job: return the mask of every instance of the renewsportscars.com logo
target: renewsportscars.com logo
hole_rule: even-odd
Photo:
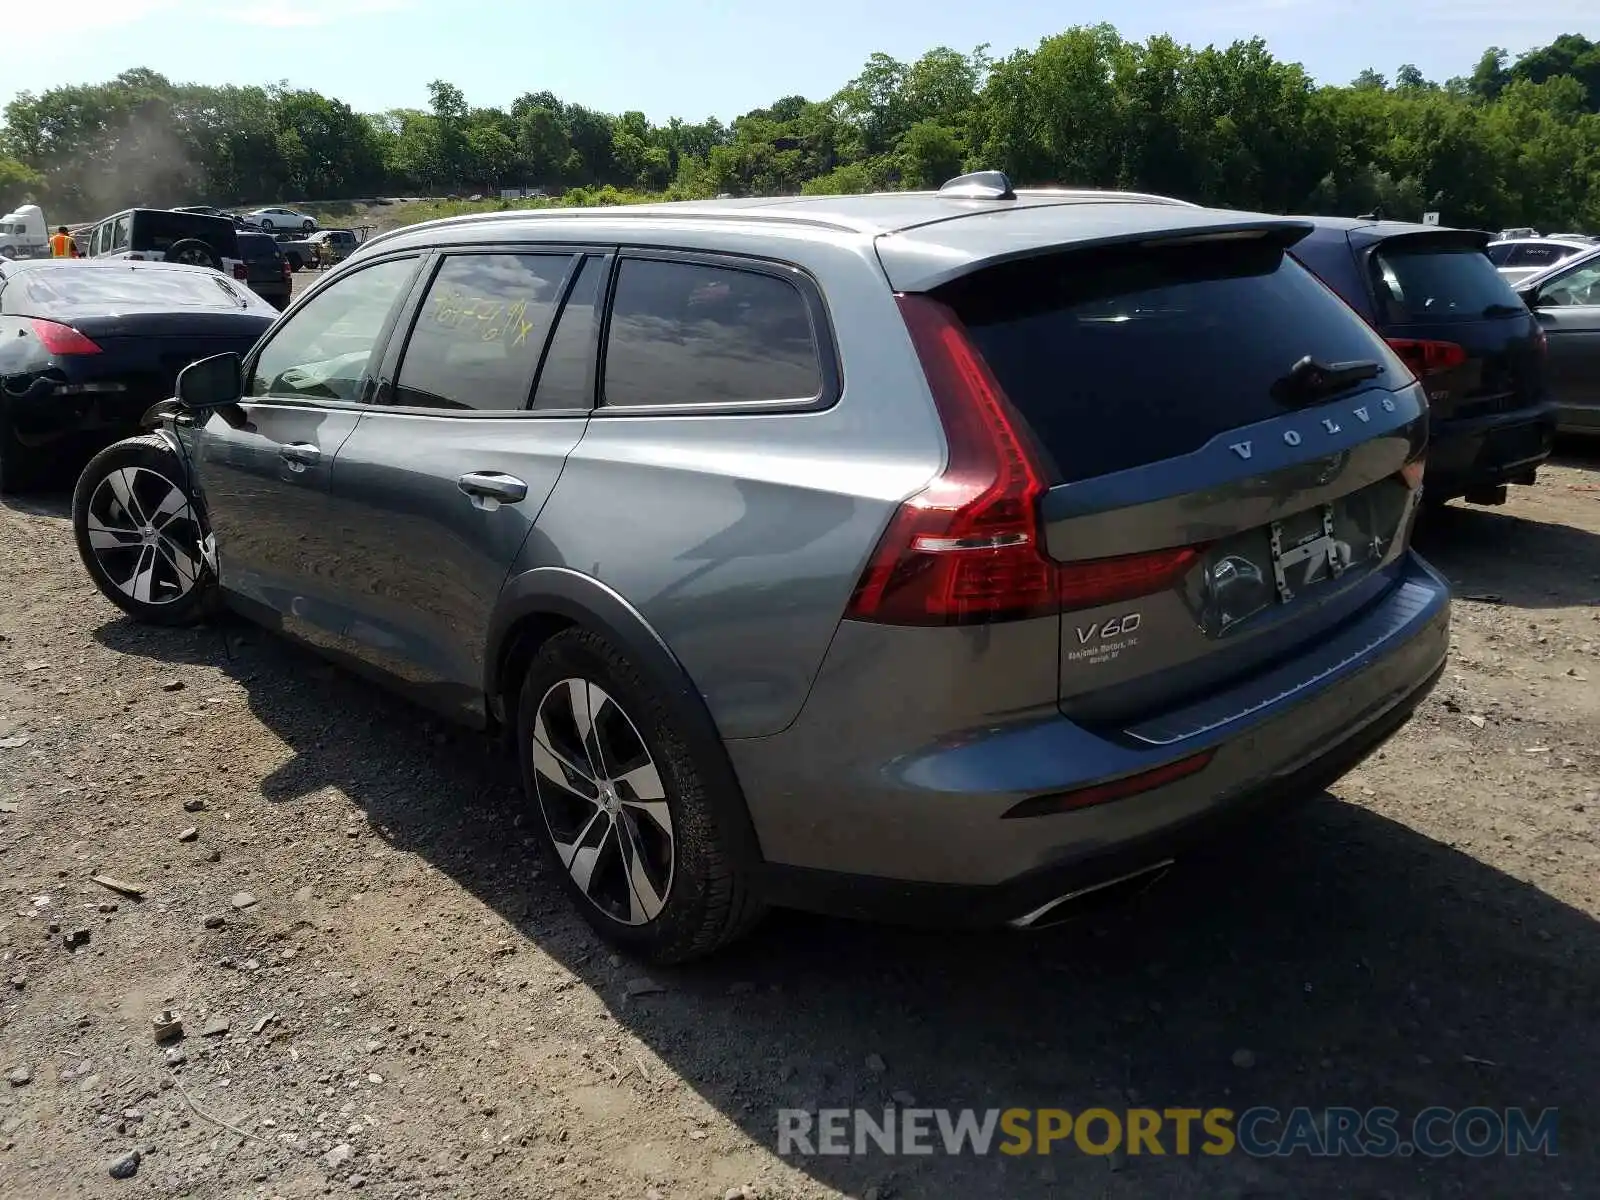
[[[1410,1157],[1556,1155],[1558,1110],[1430,1107],[1405,1120],[1396,1108],[1298,1107],[1286,1110],[1262,1106],[1237,1111],[1225,1108],[1041,1109],[941,1109],[927,1108],[778,1110],[778,1153],[783,1156],[916,1155],[1048,1155],[1053,1153],[1220,1156],[1241,1153],[1254,1157]]]

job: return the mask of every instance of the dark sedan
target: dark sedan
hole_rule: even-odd
[[[209,269],[162,263],[119,260],[33,260],[0,263],[0,491],[15,492],[50,482],[63,482],[88,454],[137,430],[139,418],[150,405],[172,394],[177,373],[192,361],[227,351],[245,353],[277,317],[274,308],[243,285]]]

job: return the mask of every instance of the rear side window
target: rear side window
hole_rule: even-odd
[[[447,256],[437,273],[419,311],[397,377],[394,403],[401,406],[481,410],[521,410],[525,405],[559,292],[573,262],[567,254],[471,254]]]
[[[626,259],[620,264],[611,313],[604,367],[604,400],[608,406],[713,405],[812,399],[822,395],[823,377],[809,306],[796,284],[767,273],[678,261]]]
[[[1485,252],[1491,263],[1497,266],[1506,265],[1509,257],[1515,248],[1515,244],[1503,243],[1488,246]]]
[[[966,323],[971,337],[1064,483],[1190,453],[1226,430],[1283,415],[1271,386],[1307,354],[1325,362],[1375,360],[1398,372],[1398,365],[1380,338],[1331,291],[1275,245],[1232,242],[1154,250],[1120,248],[1028,260],[983,271],[950,285],[938,294]]]
[[[1374,251],[1370,259],[1374,290],[1383,321],[1390,324],[1429,323],[1440,321],[1476,321],[1491,317],[1524,313],[1524,305],[1484,253],[1475,247],[1432,244],[1399,240],[1387,242]]]

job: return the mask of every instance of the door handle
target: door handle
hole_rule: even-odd
[[[518,503],[527,497],[528,487],[524,481],[511,475],[495,472],[471,472],[458,477],[458,487],[463,493],[474,499],[474,503],[485,500],[501,503]]]
[[[289,443],[281,446],[278,451],[280,458],[291,464],[296,464],[303,467],[314,465],[319,462],[321,456],[319,447],[309,443]]]

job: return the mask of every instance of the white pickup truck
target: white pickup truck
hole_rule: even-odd
[[[36,205],[24,205],[0,218],[0,257],[18,259],[48,257],[50,253],[49,234],[42,209]]]

